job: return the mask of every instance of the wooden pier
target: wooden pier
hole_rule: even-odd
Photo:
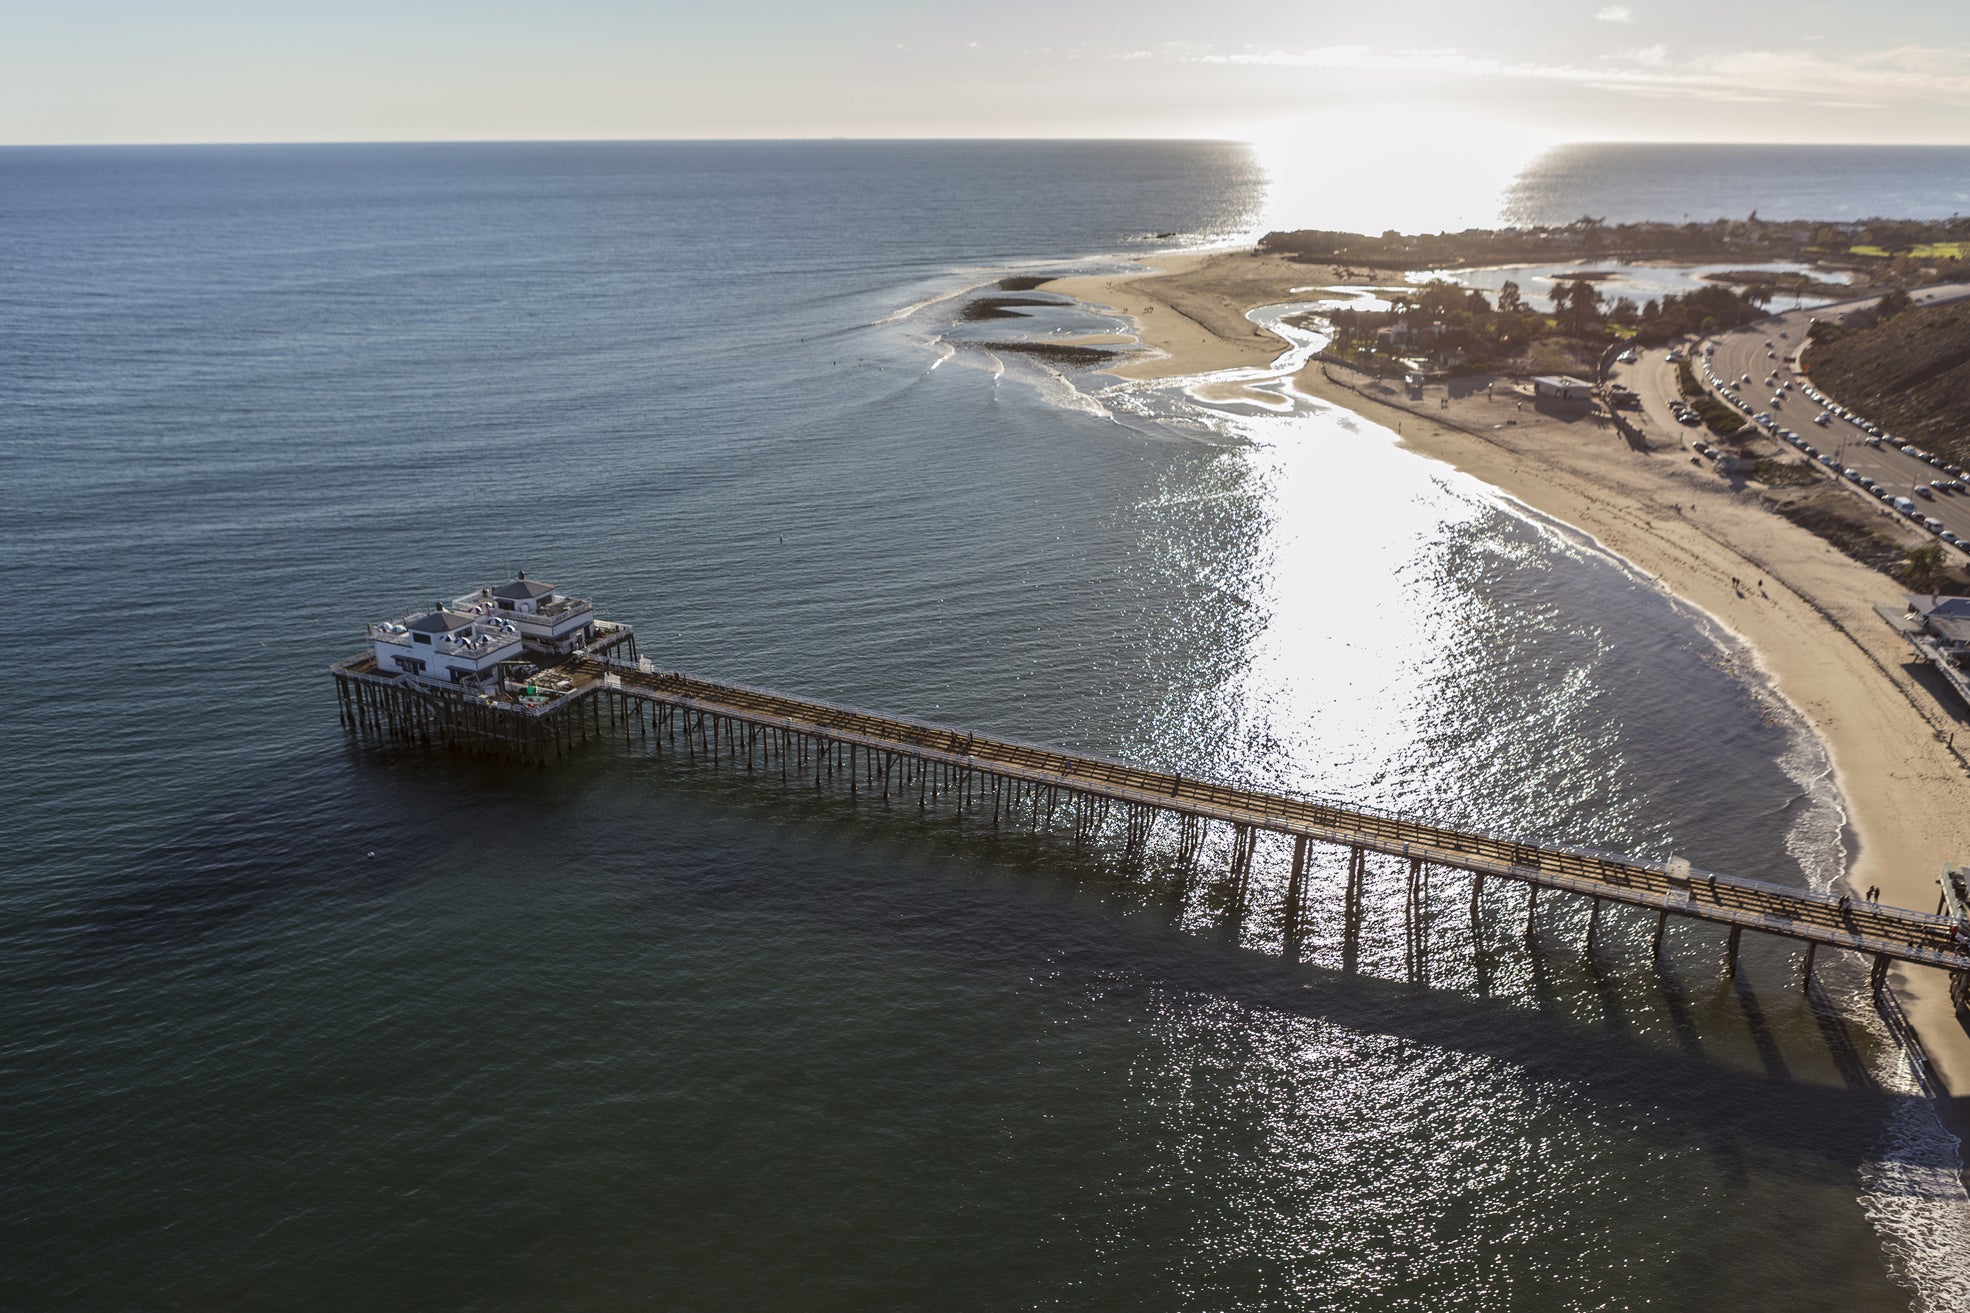
[[[357,736],[421,747],[480,753],[543,765],[601,729],[593,719],[602,709],[593,703],[593,681],[565,663],[539,672],[534,694],[521,696],[411,679],[378,668],[373,657],[365,655],[334,663],[329,670],[335,679],[343,724]],[[596,659],[607,659],[625,651],[634,659],[635,637],[629,626],[598,621],[598,638],[588,651]]]
[[[1468,874],[1474,929],[1487,880],[1526,886],[1528,934],[1542,888],[1591,898],[1590,942],[1604,901],[1653,911],[1657,952],[1671,915],[1727,927],[1724,970],[1735,973],[1741,934],[1746,928],[1802,943],[1801,982],[1810,985],[1816,951],[1825,945],[1865,956],[1877,986],[1896,961],[1950,971],[1958,1006],[1970,1006],[1970,951],[1954,918],[1613,854],[1443,826],[1366,807],[1246,788],[763,690],[648,669],[648,664],[587,653],[559,668],[569,687],[550,704],[518,710],[425,693],[394,677],[336,665],[346,724],[356,732],[537,760],[602,734],[683,751],[711,765],[778,774],[781,779],[990,815],[993,825],[1065,821],[1079,838],[1103,837],[1139,861],[1158,827],[1167,825],[1180,863],[1195,865],[1212,825],[1230,831],[1229,879],[1243,909],[1259,835],[1281,836],[1292,845],[1284,898],[1289,940],[1309,915],[1308,858],[1312,845],[1347,849],[1346,921],[1358,923],[1368,854],[1398,858],[1408,873],[1410,935],[1418,935],[1429,871],[1446,868]]]

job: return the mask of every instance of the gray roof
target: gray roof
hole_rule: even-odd
[[[1928,612],[1932,616],[1942,616],[1966,619],[1970,619],[1970,597],[1953,596],[1938,599]]]
[[[475,617],[447,611],[440,609],[416,616],[406,622],[407,628],[413,632],[432,634],[450,633],[464,628],[473,623]]]
[[[506,600],[534,600],[551,595],[554,591],[552,585],[529,579],[519,578],[496,586],[491,590],[494,597]]]

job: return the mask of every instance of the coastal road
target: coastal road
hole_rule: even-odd
[[[1950,477],[1946,471],[1898,450],[1898,444],[1886,442],[1877,449],[1866,445],[1867,434],[1859,425],[1832,414],[1824,427],[1813,422],[1825,407],[1802,393],[1810,379],[1797,371],[1797,358],[1813,319],[1835,317],[1873,304],[1877,297],[1871,296],[1814,308],[1782,312],[1700,342],[1693,362],[1700,382],[1705,380],[1705,359],[1723,387],[1730,388],[1756,412],[1770,412],[1780,428],[1792,430],[1841,469],[1852,468],[1898,495],[1914,497],[1923,515],[1934,518],[1962,538],[1970,539],[1970,494],[1934,491],[1929,499],[1916,495],[1914,487]],[[1655,442],[1677,435],[1686,446],[1708,439],[1707,429],[1679,425],[1668,405],[1679,393],[1676,366],[1665,359],[1667,348],[1654,348],[1634,365],[1617,366],[1611,378],[1635,390],[1642,399],[1645,428]],[[1937,304],[1970,297],[1970,283],[1925,288],[1913,294],[1921,304]],[[1838,478],[1852,493],[1887,514],[1894,514],[1884,502],[1855,483]],[[1790,381],[1792,389],[1777,395],[1777,383]],[[1706,359],[1701,350],[1705,346],[1715,349]]]

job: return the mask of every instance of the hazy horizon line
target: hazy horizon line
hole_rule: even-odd
[[[526,137],[333,138],[0,142],[0,150],[71,149],[136,149],[313,146],[611,145],[644,144],[706,145],[842,143],[851,144],[918,143],[922,142],[1064,144],[1183,142],[1248,145],[1260,144],[1248,138],[1213,134],[1011,136],[893,135],[850,136],[818,135]],[[1542,150],[1571,146],[1756,147],[1772,149],[1815,149],[1946,150],[1970,148],[1970,140],[1958,142],[1671,138],[1605,138],[1555,141]]]

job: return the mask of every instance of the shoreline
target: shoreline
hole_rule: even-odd
[[[1843,880],[1855,892],[1879,884],[1883,901],[1928,911],[1941,867],[1970,858],[1970,770],[1950,738],[1956,717],[1908,674],[1906,646],[1871,609],[1874,600],[1899,599],[1900,586],[1711,476],[1680,462],[1681,455],[1635,450],[1609,428],[1529,412],[1476,392],[1425,413],[1395,395],[1369,395],[1373,380],[1315,359],[1292,376],[1295,390],[1395,431],[1404,446],[1472,475],[1525,505],[1582,532],[1743,643],[1769,682],[1823,746],[1840,792],[1853,849]],[[1295,298],[1296,289],[1330,286],[1333,270],[1240,251],[1142,257],[1137,272],[1059,278],[1043,288],[1131,318],[1146,350],[1103,371],[1141,382],[1271,364],[1286,348],[1281,339],[1244,319],[1246,310]],[[1936,1084],[1939,1107],[1954,1131],[1970,1123],[1970,1034],[1957,1016],[1942,972],[1898,967],[1889,976]]]

